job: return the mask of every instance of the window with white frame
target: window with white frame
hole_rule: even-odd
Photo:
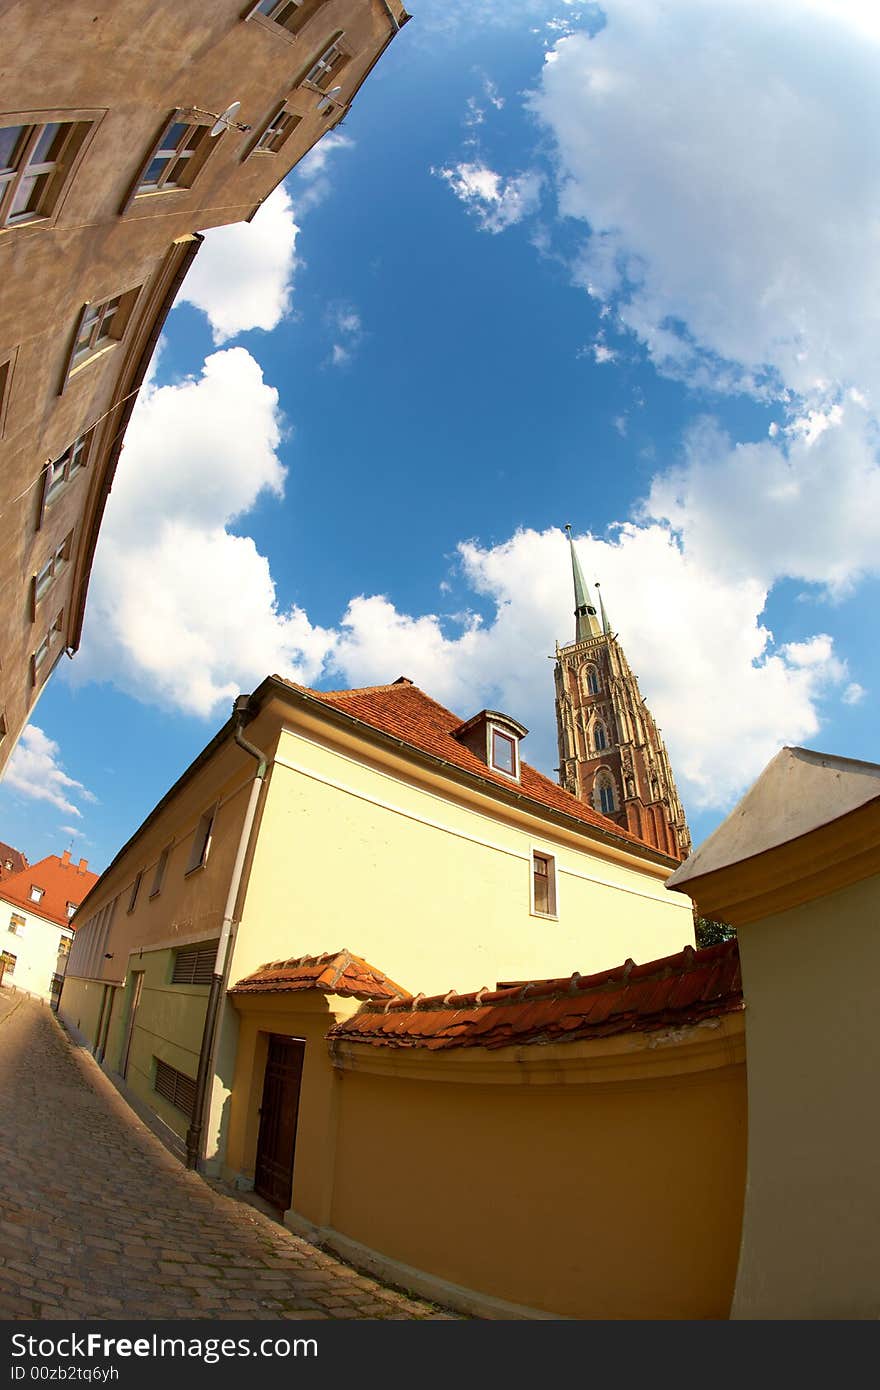
[[[8,929],[9,932],[20,937],[24,937],[26,926],[26,919],[22,914],[14,913],[11,916]]]
[[[29,894],[31,902],[40,903],[43,897],[45,890],[41,887],[37,885],[31,885]]]
[[[541,851],[532,850],[532,895],[531,910],[536,915],[556,917],[557,913],[556,862],[554,857]]]
[[[94,432],[90,430],[76,438],[63,452],[59,457],[50,463],[46,476],[43,503],[44,508],[54,502],[71,480],[88,464]]]
[[[251,6],[245,16],[246,19],[255,19],[276,26],[288,37],[293,37],[300,31],[322,5],[325,0],[257,0],[257,3]]]
[[[68,935],[62,934],[59,941],[58,955],[64,957],[68,957],[70,953],[73,937]]]
[[[210,849],[213,826],[217,809],[216,806],[203,814],[196,828],[193,839],[186,873],[190,873],[203,867],[207,862]]]
[[[56,647],[63,632],[63,610],[57,616],[43,639],[34,652],[32,658],[32,676],[35,683]]]
[[[0,228],[10,228],[47,219],[56,211],[73,170],[74,164],[92,127],[92,121],[62,120],[10,123],[8,117],[2,117],[0,122]]]
[[[13,975],[17,961],[17,955],[3,949],[0,953],[0,961],[4,967],[0,974],[4,978],[8,978]]]
[[[302,119],[300,115],[290,110],[285,103],[273,115],[251,150],[251,154],[277,154]]]
[[[53,552],[35,577],[34,582],[34,604],[38,604],[54,584],[65,567],[69,562],[71,554],[73,533],[71,532],[60,545]]]
[[[126,200],[126,208],[133,198],[191,188],[211,152],[219,143],[210,136],[211,121],[198,119],[185,110],[179,109],[172,114],[147,155],[132,192]]]
[[[61,387],[62,392],[72,376],[124,339],[140,290],[139,286],[98,303],[87,302],[81,309],[73,335]]]
[[[68,920],[72,918],[76,912],[78,907],[78,903],[66,902],[66,909]]]
[[[490,744],[490,763],[492,767],[513,778],[518,778],[518,751],[516,738],[493,725],[489,730]]]
[[[350,55],[339,44],[343,34],[339,33],[325,49],[309,69],[303,81],[303,85],[326,93],[350,61]]]

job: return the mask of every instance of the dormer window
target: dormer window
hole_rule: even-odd
[[[44,889],[35,885],[31,885],[30,892],[30,900],[38,904],[42,899],[44,895]]]
[[[454,737],[472,751],[481,762],[491,770],[515,781],[519,781],[520,775],[519,743],[529,730],[501,711],[484,710],[452,731]]]

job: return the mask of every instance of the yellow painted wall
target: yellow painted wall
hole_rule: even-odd
[[[880,1108],[877,1103],[877,981],[880,976],[880,878],[874,877],[795,908],[738,928],[745,997],[749,1072],[749,1157],[742,1251],[733,1316],[743,1318],[877,1318],[880,1314]]]
[[[99,982],[67,976],[64,981],[59,1011],[61,1018],[82,1033],[89,1044],[94,1041],[104,992],[104,985]]]
[[[545,822],[531,827],[486,798],[481,812],[447,785],[444,793],[288,731],[280,737],[231,972],[234,981],[270,959],[348,947],[415,993],[473,989],[505,979],[588,973],[632,958],[646,960],[674,952],[694,939],[689,905],[664,892],[662,874],[602,857]],[[530,913],[531,848],[554,854],[558,872],[558,921]]]
[[[723,1073],[623,1087],[488,1086],[444,1084],[365,1075],[344,1076],[331,1224],[336,1230],[402,1262],[471,1289],[534,1308],[581,1318],[723,1318],[729,1314],[740,1231],[745,1153],[745,1105],[743,1068]]]
[[[303,994],[237,998],[241,1019],[226,1174],[253,1176],[269,1033],[306,1039],[293,1186],[292,1213],[329,1233],[347,1237],[394,1261],[493,1298],[560,1315],[584,1318],[725,1318],[729,1313],[739,1247],[745,1166],[745,1077],[738,1029],[710,1057],[704,1052],[678,1074],[657,1074],[676,1057],[679,1044],[667,1039],[659,1051],[648,1039],[606,1044],[562,1044],[547,1048],[470,1049],[441,1055],[358,1047],[352,1068],[331,1066],[325,1034],[333,1019],[353,1011],[353,1002]],[[579,1059],[579,1069],[562,1083],[550,1073]],[[618,1065],[617,1080],[597,1079],[604,1063]],[[690,1030],[715,1044],[715,1029]],[[376,1066],[389,1065],[392,1074],[375,1074]]]

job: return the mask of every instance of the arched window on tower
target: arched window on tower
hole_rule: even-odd
[[[616,805],[613,780],[609,772],[604,769],[598,772],[594,781],[593,796],[595,808],[604,814],[611,814],[617,809]]]
[[[584,692],[587,694],[594,695],[598,693],[600,688],[598,673],[594,666],[590,665],[584,668],[582,672],[582,680]]]
[[[608,740],[605,727],[602,722],[597,720],[593,727],[593,743],[595,751],[602,751],[608,748]]]

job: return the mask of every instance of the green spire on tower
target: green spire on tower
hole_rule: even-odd
[[[596,609],[592,602],[587,585],[582,572],[573,539],[571,524],[566,524],[565,528],[570,546],[575,597],[576,636],[574,641],[579,642],[601,633]]]
[[[602,629],[603,633],[607,635],[611,635],[611,629],[601,593],[600,581],[595,581],[594,586],[596,589],[599,601]]]

